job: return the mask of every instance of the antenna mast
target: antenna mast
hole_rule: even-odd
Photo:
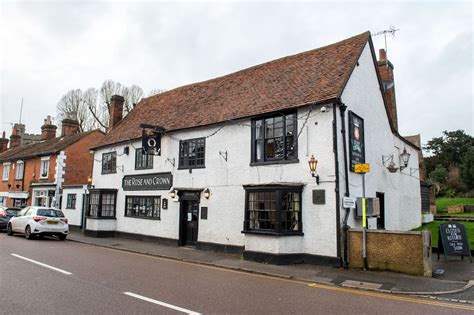
[[[372,34],[372,38],[373,37],[381,35],[384,35],[385,46],[385,50],[386,52],[388,51],[387,46],[387,34],[390,34],[392,37],[393,39],[395,36],[395,32],[401,29],[395,29],[395,27],[393,26],[389,26],[391,27],[387,30],[380,31],[376,33]]]
[[[21,100],[20,115],[19,120],[19,124],[21,124],[22,115],[23,103],[23,96]]]

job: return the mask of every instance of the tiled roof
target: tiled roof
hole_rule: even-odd
[[[366,32],[328,46],[279,59],[210,80],[181,87],[144,99],[120,122],[107,134],[97,146],[98,147],[141,137],[140,123],[162,126],[167,130],[175,130],[218,123],[230,120],[312,104],[340,97],[346,83],[362,51],[370,37],[370,33]]]
[[[38,143],[23,145],[13,148],[11,148],[4,152],[0,153],[0,162],[12,161],[17,160],[25,159],[38,156],[44,156],[59,152],[64,149],[83,138],[90,134],[94,132],[100,132],[96,130],[92,130],[87,132],[79,133],[63,137],[50,139]]]

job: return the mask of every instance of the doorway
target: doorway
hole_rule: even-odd
[[[199,215],[199,206],[200,192],[194,192],[196,191],[188,192],[187,191],[179,193],[180,199],[180,220],[179,243],[178,241],[179,246],[196,246],[197,241],[198,237]]]
[[[377,229],[385,229],[385,210],[384,193],[378,192],[376,192],[376,199],[377,197],[379,201],[380,213],[377,219]]]

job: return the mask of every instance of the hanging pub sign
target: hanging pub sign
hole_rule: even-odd
[[[140,126],[142,129],[142,149],[144,154],[149,155],[161,155],[161,136],[165,129],[161,127],[151,125],[141,124]]]
[[[122,186],[124,191],[134,191],[157,190],[169,190],[172,186],[172,180],[173,178],[171,172],[167,172],[165,173],[159,173],[136,175],[127,175],[123,177],[123,181]]]
[[[356,164],[365,164],[365,150],[364,123],[363,119],[349,110],[349,145],[350,167],[351,171],[354,172]]]
[[[467,236],[465,228],[463,224],[456,222],[448,222],[439,225],[438,242],[438,260],[442,252],[446,260],[446,256],[459,256],[463,259],[464,256],[468,256],[472,263],[472,259]]]

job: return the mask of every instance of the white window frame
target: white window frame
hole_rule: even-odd
[[[10,172],[11,164],[10,162],[5,162],[7,163],[3,163],[3,168],[2,179],[3,181],[7,181],[9,180],[9,176]]]
[[[20,160],[16,162],[16,174],[15,179],[17,180],[21,180],[23,178],[24,172],[24,161],[23,161]],[[19,172],[21,169],[21,173]]]
[[[43,179],[46,178],[48,178],[49,174],[49,169],[50,165],[49,160],[50,162],[50,157],[43,157],[41,158],[40,167],[40,175],[39,177]],[[45,166],[43,165],[47,165],[46,168],[46,176],[43,176]]]

